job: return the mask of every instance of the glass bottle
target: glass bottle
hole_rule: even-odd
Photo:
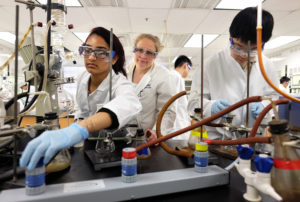
[[[201,134],[201,127],[202,127],[202,138],[204,139],[208,139],[207,132],[204,126],[203,125],[199,127],[198,127],[192,130],[191,130],[188,142],[188,147],[194,150],[195,150],[195,144],[198,142],[200,142]],[[194,111],[194,116],[192,118],[191,124],[193,124],[201,120],[201,108],[195,108]]]
[[[294,202],[299,201],[300,197],[300,162],[299,155],[296,151],[294,147],[288,146],[283,145],[284,142],[290,141],[290,137],[289,133],[288,122],[287,120],[275,120],[270,122],[269,121],[270,131],[272,134],[272,138],[274,146],[274,155],[273,159],[274,163],[274,166],[271,172],[271,181],[272,185],[278,194],[282,197],[284,201]]]
[[[137,129],[136,134],[136,146],[143,144],[147,142],[144,133],[143,129]],[[145,159],[151,156],[151,153],[149,147],[146,148],[138,152],[137,153],[137,159]]]
[[[60,151],[59,151],[55,157],[54,158],[46,167],[46,172],[49,173],[58,172],[70,167],[71,163],[71,156],[68,150],[69,149],[64,149]],[[48,112],[50,113],[45,113],[44,124],[48,125],[48,130],[58,130],[60,127],[58,117],[56,113],[54,112]]]

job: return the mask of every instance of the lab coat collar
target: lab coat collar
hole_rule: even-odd
[[[110,73],[108,73],[108,75],[106,77],[100,84],[95,91],[99,91],[103,92],[108,90],[106,89],[109,89],[110,81],[109,83],[110,77]],[[88,82],[91,77],[90,75],[88,78],[87,76],[88,81],[86,82],[87,86],[86,87],[88,91],[88,88],[89,82]],[[115,75],[114,71],[112,71],[112,80],[113,80]]]
[[[147,72],[136,86],[135,91],[136,95],[138,95],[146,86],[151,80],[152,75],[154,72],[154,68],[155,64],[153,64],[149,70]],[[133,74],[136,66],[134,64],[129,67],[129,78],[132,83]]]

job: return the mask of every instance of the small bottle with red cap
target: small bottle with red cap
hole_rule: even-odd
[[[137,164],[136,149],[132,147],[127,147],[122,149],[122,162],[121,160],[122,167],[122,181],[126,183],[131,183],[136,182],[137,178]]]

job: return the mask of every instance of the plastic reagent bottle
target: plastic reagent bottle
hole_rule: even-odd
[[[136,153],[136,149],[132,147],[126,147],[128,148],[123,148],[122,153],[122,159],[121,163],[122,167],[122,181],[126,183],[131,183],[136,182],[137,178],[137,162]]]
[[[204,173],[208,172],[208,144],[205,142],[200,142],[195,144],[194,159],[194,163],[195,171],[202,173]]]
[[[29,195],[37,195],[42,193],[45,192],[46,188],[45,183],[45,166],[43,162],[44,159],[42,157],[37,164],[36,168],[34,170],[30,171],[26,169],[25,173],[26,175],[26,194]]]

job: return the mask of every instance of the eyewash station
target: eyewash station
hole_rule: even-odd
[[[135,134],[131,134],[131,129],[138,126],[130,123],[118,130],[103,130],[91,133],[84,143],[59,152],[47,166],[39,165],[35,173],[29,173],[18,166],[18,161],[27,143],[41,134],[44,130],[56,130],[74,122],[69,113],[61,113],[57,97],[60,86],[74,82],[74,78],[64,76],[61,69],[64,52],[62,44],[63,36],[61,29],[67,30],[74,26],[65,24],[66,7],[58,0],[49,0],[43,5],[28,1],[15,0],[21,4],[26,4],[30,14],[35,9],[44,9],[47,13],[46,30],[44,34],[44,48],[35,46],[34,30],[45,25],[33,21],[33,17],[27,32],[20,41],[16,38],[14,57],[22,56],[28,65],[24,69],[25,78],[30,87],[34,87],[35,92],[17,93],[18,76],[14,78],[14,98],[6,102],[1,101],[1,112],[0,149],[1,159],[8,163],[1,168],[0,181],[0,200],[5,202],[16,201],[73,201],[162,201],[202,200],[225,201],[297,201],[300,197],[299,118],[300,100],[281,91],[270,81],[264,71],[261,52],[261,32],[263,28],[261,24],[261,3],[258,7],[257,36],[258,60],[261,71],[267,83],[283,97],[275,101],[268,97],[256,96],[248,97],[205,119],[202,112],[203,107],[194,110],[192,125],[165,135],[161,135],[161,123],[166,110],[178,98],[189,93],[185,91],[176,94],[165,104],[158,117],[156,125],[157,139],[146,143],[143,132],[137,129]],[[248,104],[267,100],[271,103],[260,113],[252,127],[232,125],[234,110],[245,105],[249,109]],[[231,133],[239,134],[242,138],[230,140],[211,140],[207,138],[206,126],[219,127]],[[193,132],[188,142],[188,146],[184,146],[180,140],[172,140],[172,138],[188,131]],[[17,112],[17,100],[27,98],[23,111]],[[19,22],[19,6],[16,6],[16,36],[18,36]],[[274,119],[267,123],[264,118],[269,111],[273,111]],[[15,72],[18,71],[18,60],[15,60]],[[217,124],[213,121],[222,117],[222,122]],[[35,108],[35,116],[27,115]],[[199,99],[203,100],[203,92],[199,92]],[[13,116],[8,116],[8,108],[13,112]],[[112,70],[112,60],[110,56],[110,67]],[[26,38],[31,31],[31,39]],[[159,147],[150,147],[158,143]],[[111,28],[111,44],[113,30]],[[25,123],[29,118],[31,123]],[[34,178],[38,181],[29,181]],[[36,186],[38,182],[43,182]]]

